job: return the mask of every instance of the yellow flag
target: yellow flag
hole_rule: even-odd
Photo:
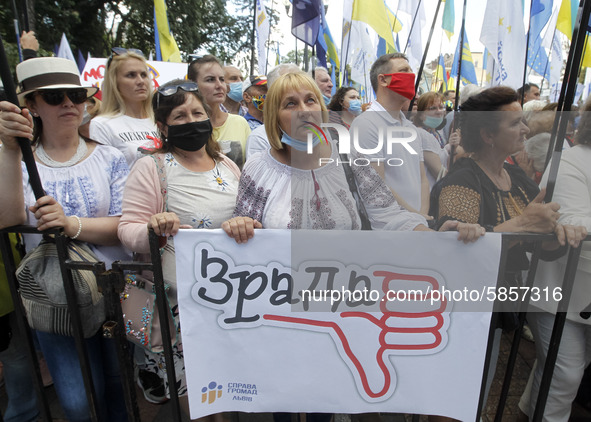
[[[588,34],[586,37],[587,37],[585,45],[585,50],[583,54],[582,66],[591,68],[591,38]]]
[[[181,58],[179,49],[171,33],[167,17],[167,8],[164,0],[154,0],[155,13],[160,45],[162,60],[166,62],[176,62],[181,63]]]
[[[556,29],[558,30],[567,36],[569,40],[572,40],[572,36],[574,28],[574,24],[576,17],[577,12],[578,2],[574,3],[570,0],[563,0],[561,3],[557,20]]]
[[[402,27],[394,15],[386,6],[383,0],[363,0],[363,3],[359,0],[354,0],[353,6],[352,19],[366,23],[376,31],[379,36],[386,40],[386,43],[394,47],[393,31],[396,27],[396,25]]]

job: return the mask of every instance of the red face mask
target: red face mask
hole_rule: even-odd
[[[415,96],[415,74],[413,73],[399,72],[401,73],[384,74],[384,76],[391,76],[391,80],[388,86],[389,89],[410,100]]]

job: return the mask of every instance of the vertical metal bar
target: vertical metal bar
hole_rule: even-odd
[[[181,422],[181,414],[178,393],[176,386],[176,376],[173,357],[172,346],[170,341],[171,335],[169,323],[169,308],[164,285],[159,244],[159,238],[151,228],[149,232],[150,252],[154,278],[154,287],[156,295],[156,301],[160,322],[162,334],[168,384],[169,384],[169,390],[172,407],[173,417],[176,421]]]
[[[24,138],[17,138],[29,176],[29,181],[36,199],[38,199],[45,195],[40,179],[29,140]],[[2,38],[0,35],[0,74],[8,101],[18,106],[18,100],[15,87],[3,44]]]
[[[558,103],[558,107],[552,130],[552,134],[546,157],[545,168],[547,167],[551,158],[553,158],[549,174],[546,193],[545,202],[550,202],[552,198],[554,188],[568,120],[564,115],[564,111],[569,112],[574,99],[583,50],[587,32],[586,27],[589,20],[591,9],[591,1],[587,0],[581,0],[568,57],[565,73],[566,85],[564,79],[562,85]]]
[[[251,51],[250,70],[250,74],[248,75],[254,75],[254,71],[255,51],[256,48],[255,43],[256,19],[256,0],[252,0],[253,2],[252,28],[251,39]]]
[[[132,357],[130,344],[127,340],[120,302],[120,294],[123,290],[124,284],[123,272],[113,270],[96,275],[104,297],[107,321],[103,327],[103,336],[111,339],[115,342],[121,377],[126,407],[129,420],[139,422],[140,417],[135,388]]]
[[[42,379],[37,358],[37,354],[34,343],[31,331],[26,320],[25,312],[18,291],[18,283],[15,272],[16,267],[10,246],[8,232],[3,230],[0,234],[0,247],[10,290],[15,310],[14,310],[18,328],[25,335],[28,353],[29,364],[33,371],[34,385],[40,409],[40,414],[44,422],[50,422],[52,419],[49,404],[45,395]]]
[[[567,312],[582,246],[582,242],[577,248],[569,248],[569,252],[567,262],[562,288],[562,297],[558,305],[558,311],[556,314],[552,333],[547,352],[545,364],[533,417],[533,422],[538,422],[542,421],[544,411],[552,379],[562,335],[566,320]]]
[[[96,396],[90,366],[90,361],[88,355],[84,338],[82,324],[72,275],[65,262],[70,259],[68,255],[68,239],[63,233],[56,235],[55,239],[64,288],[74,336],[75,343],[89,407],[90,415],[92,421],[98,421],[98,412]]]
[[[407,49],[410,42],[410,38],[413,32],[415,26],[416,20],[418,16],[420,7],[421,7],[422,0],[419,0],[415,12],[409,33],[406,43],[403,53],[404,54],[406,54]]]
[[[491,317],[485,360],[483,367],[483,371],[478,405],[477,407],[476,422],[480,422],[480,416],[486,402],[485,392],[486,394],[486,384],[488,376],[492,353],[495,334],[499,313],[493,310]],[[502,238],[502,246],[497,281],[498,286],[504,279],[510,239],[504,236]]]
[[[425,49],[419,69],[417,76],[417,79],[415,85],[415,93],[417,92],[420,84],[420,80],[422,76],[424,66],[425,66],[426,59],[430,45],[435,26],[442,0],[439,0],[438,2],[433,20]],[[410,103],[408,111],[412,111],[413,106],[415,99],[414,96]]]
[[[500,396],[495,417],[495,422],[502,422],[503,412],[509,392],[509,390],[518,353],[520,341],[522,336],[522,332],[527,312],[527,307],[531,293],[531,288],[533,285],[542,248],[542,242],[537,242],[535,247],[530,264],[526,285],[528,288],[527,293],[520,304],[519,317],[519,324],[518,329],[514,332],[512,344],[506,368]]]

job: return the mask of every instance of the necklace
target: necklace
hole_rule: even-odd
[[[85,141],[79,136],[79,141],[77,149],[74,155],[68,160],[64,162],[60,162],[53,159],[46,153],[41,142],[39,142],[35,150],[37,157],[41,163],[49,167],[62,168],[69,167],[77,163],[87,154],[88,148]]]
[[[511,188],[511,179],[505,168],[502,169],[502,174],[500,177],[495,174],[490,173],[489,170],[478,161],[476,161],[479,166],[486,175],[500,191],[509,191]]]

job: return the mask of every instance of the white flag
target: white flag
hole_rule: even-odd
[[[64,58],[74,61],[76,64],[76,61],[73,54],[68,41],[66,37],[65,33],[63,33],[58,51],[57,57]]]
[[[261,0],[256,0],[256,27],[257,39],[258,63],[259,75],[266,75],[267,59],[267,51],[266,46],[270,33],[270,27],[269,20],[266,15],[266,10]]]
[[[561,45],[563,34],[556,30],[552,43],[551,55],[550,64],[550,78],[549,85],[551,86],[556,85],[560,82],[563,63],[563,55]]]
[[[408,34],[408,38],[406,52],[411,68],[416,71],[419,69],[424,50],[422,39],[422,28],[424,28],[426,24],[424,5],[424,1],[408,0],[400,0],[398,8],[400,11],[405,12],[410,16],[410,18],[403,27],[403,31],[411,31],[412,27],[412,32]],[[400,46],[403,51],[404,51],[404,47]],[[418,16],[417,13],[417,6],[418,8]],[[413,26],[413,20],[415,21]]]
[[[495,59],[495,67],[492,85],[504,85],[519,89],[523,83],[523,78],[525,61],[526,43],[525,29],[523,22],[523,10],[520,2],[513,0],[488,0],[484,16],[485,16],[481,33],[480,40],[491,53]]]
[[[377,60],[376,49],[371,39],[368,29],[368,25],[362,22],[356,21],[352,21],[351,30],[351,44],[349,52],[350,56],[351,75],[351,79],[356,82],[365,87],[365,93],[364,102],[370,102],[373,98],[373,89],[371,89],[370,74],[370,70],[373,63]]]
[[[492,83],[495,66],[495,61],[493,55],[485,48],[485,55],[483,59],[484,65],[484,80],[481,81],[481,87],[490,87]]]

